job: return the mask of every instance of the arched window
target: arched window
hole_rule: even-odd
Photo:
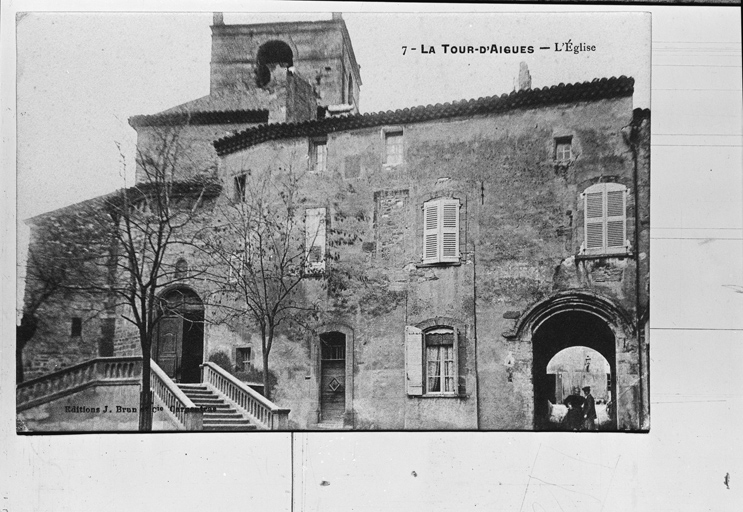
[[[626,201],[628,190],[624,185],[613,183],[599,183],[588,188],[581,194],[584,211],[584,238],[581,248],[581,254],[610,254],[627,253],[629,249],[626,233]]]
[[[269,41],[261,46],[257,52],[256,85],[259,87],[264,87],[272,80],[272,72],[276,67],[287,68],[293,66],[293,54],[291,48],[285,43],[281,41]]]

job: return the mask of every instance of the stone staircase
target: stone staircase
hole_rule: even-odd
[[[192,384],[178,383],[177,385],[192,402],[203,410],[203,431],[243,431],[256,430],[257,426],[216,393],[203,384]]]

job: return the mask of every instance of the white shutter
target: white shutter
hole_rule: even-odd
[[[603,198],[604,194],[603,189],[584,193],[585,203],[584,207],[585,215],[585,245],[588,250],[602,250],[604,247],[604,202]]]
[[[430,201],[424,204],[424,230],[423,253],[423,263],[434,263],[439,261],[439,220],[440,216],[439,209],[439,201]]]
[[[612,184],[612,187],[607,186],[606,199],[607,208],[606,215],[606,234],[607,232],[606,245],[607,251],[612,252],[626,248],[626,206],[625,202],[626,196],[626,189],[620,185]]]
[[[585,246],[587,253],[598,254],[623,252],[627,250],[626,235],[626,187],[620,184],[612,183],[602,183],[591,186],[584,192]]]
[[[306,240],[305,244],[306,250],[307,271],[311,273],[323,272],[325,268],[326,232],[326,208],[313,208],[306,210],[305,226]]]
[[[411,396],[421,396],[423,393],[423,334],[421,330],[412,326],[405,326],[405,363],[406,385],[407,394]]]
[[[441,216],[441,235],[442,233],[440,261],[445,262],[459,262],[459,201],[449,199],[441,201],[443,212]]]

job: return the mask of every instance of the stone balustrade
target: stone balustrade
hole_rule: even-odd
[[[16,407],[18,412],[52,400],[74,393],[91,386],[102,384],[137,384],[141,381],[142,367],[141,357],[105,357],[90,360],[19,384],[16,389]]]
[[[289,409],[280,408],[260,394],[217,365],[211,362],[201,364],[202,372],[202,382],[220,393],[234,406],[246,414],[261,428],[268,430],[288,430],[288,419]]]
[[[167,375],[154,360],[151,360],[151,386],[155,399],[162,403],[167,414],[184,430],[203,430],[203,413],[199,407],[194,404],[172,380]]]

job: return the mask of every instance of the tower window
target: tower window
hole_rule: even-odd
[[[348,85],[347,102],[348,104],[352,104],[354,103],[353,98],[353,79],[351,74],[349,74],[348,77]]]
[[[264,87],[271,81],[273,72],[278,67],[287,69],[293,65],[293,54],[291,48],[285,43],[281,41],[269,41],[260,47],[257,53],[256,80],[257,87]]]

